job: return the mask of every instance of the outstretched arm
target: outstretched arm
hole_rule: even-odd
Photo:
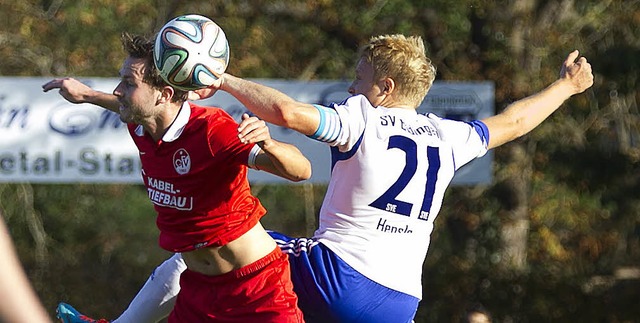
[[[120,104],[115,95],[95,90],[73,78],[61,78],[59,79],[54,79],[42,85],[43,91],[47,92],[53,89],[59,89],[59,93],[63,98],[72,103],[90,103],[99,106],[119,114],[119,108]]]
[[[227,92],[236,98],[248,109],[266,122],[292,129],[306,135],[311,135],[317,130],[320,123],[320,114],[313,105],[300,102],[275,89],[225,73],[218,81],[209,87],[204,89],[194,91],[202,98],[206,98],[211,96],[219,89]]]
[[[510,104],[503,112],[494,116],[481,120],[487,125],[490,136],[489,149],[502,145],[528,133],[541,123],[561,106],[567,99],[576,94],[583,92],[593,85],[593,77],[591,66],[584,57],[578,58],[579,53],[577,50],[570,53],[562,66],[559,79],[540,92]]]
[[[277,141],[271,138],[268,127],[265,122],[255,117],[245,114],[241,117],[243,119],[238,129],[238,136],[242,143],[257,143],[262,150],[255,159],[255,167],[260,170],[282,177],[295,182],[305,180],[311,177],[312,170],[310,162],[295,146]]]
[[[60,78],[58,79],[54,79],[42,85],[43,91],[47,92],[53,89],[59,89],[59,93],[63,98],[72,103],[78,104],[83,103],[88,103],[96,105],[119,114],[119,108],[120,104],[116,96],[112,94],[94,90],[85,84],[73,78]],[[196,100],[200,99],[200,96],[191,91],[188,97],[189,100]]]

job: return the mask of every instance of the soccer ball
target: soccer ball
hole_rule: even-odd
[[[210,19],[203,16],[191,14],[177,17],[166,23],[159,32],[156,37],[154,45],[154,63],[162,78],[169,84],[179,89],[189,91],[204,88],[215,82],[226,69],[229,61],[229,46],[224,31]]]

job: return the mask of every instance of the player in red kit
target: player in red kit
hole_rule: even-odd
[[[127,125],[129,132],[139,151],[143,169],[142,176],[150,198],[157,212],[157,225],[160,230],[159,245],[168,251],[181,253],[187,267],[180,277],[180,289],[175,306],[169,317],[169,322],[303,322],[302,314],[299,310],[290,277],[290,269],[287,257],[260,224],[260,218],[267,212],[257,198],[252,196],[247,178],[248,166],[296,181],[307,179],[311,174],[310,162],[294,146],[273,140],[264,122],[244,114],[240,126],[223,109],[198,106],[186,101],[188,94],[169,85],[161,78],[153,64],[153,42],[143,37],[124,34],[122,39],[127,56],[120,71],[121,81],[111,94],[96,91],[74,79],[55,79],[43,85],[44,92],[57,88],[65,99],[73,103],[92,103],[117,113]]]

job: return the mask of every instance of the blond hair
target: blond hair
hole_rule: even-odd
[[[427,57],[424,42],[420,36],[412,36],[406,37],[397,33],[396,35],[384,35],[372,37],[367,44],[361,47],[359,58],[364,59],[373,67],[375,79],[380,79],[385,77],[389,77],[395,81],[397,94],[398,98],[405,103],[416,107],[420,105],[432,85],[436,75],[436,68],[432,65],[431,60]]]

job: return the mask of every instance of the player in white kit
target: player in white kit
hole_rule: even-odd
[[[216,90],[223,90],[234,96],[256,115],[268,122],[293,129],[331,146],[332,175],[319,217],[319,227],[312,238],[292,238],[272,232],[279,246],[289,254],[293,284],[307,322],[412,322],[422,295],[422,266],[426,256],[435,219],[441,207],[444,194],[456,170],[491,149],[524,135],[537,126],[571,96],[584,91],[594,83],[590,64],[575,51],[569,54],[561,69],[559,79],[537,94],[513,103],[498,115],[470,122],[447,120],[431,114],[422,115],[415,112],[435,79],[435,69],[427,57],[422,38],[397,35],[372,37],[362,49],[356,69],[356,78],[349,88],[350,97],[341,103],[323,106],[297,102],[279,91],[227,74],[222,77],[220,82],[198,93],[203,97],[211,96]],[[159,277],[158,272],[175,272],[180,262],[177,256],[158,267],[154,281],[150,279],[124,314],[144,322],[150,317],[135,302],[155,300],[171,301],[170,296],[159,287],[175,278],[170,274]],[[156,310],[154,319],[161,317]]]

